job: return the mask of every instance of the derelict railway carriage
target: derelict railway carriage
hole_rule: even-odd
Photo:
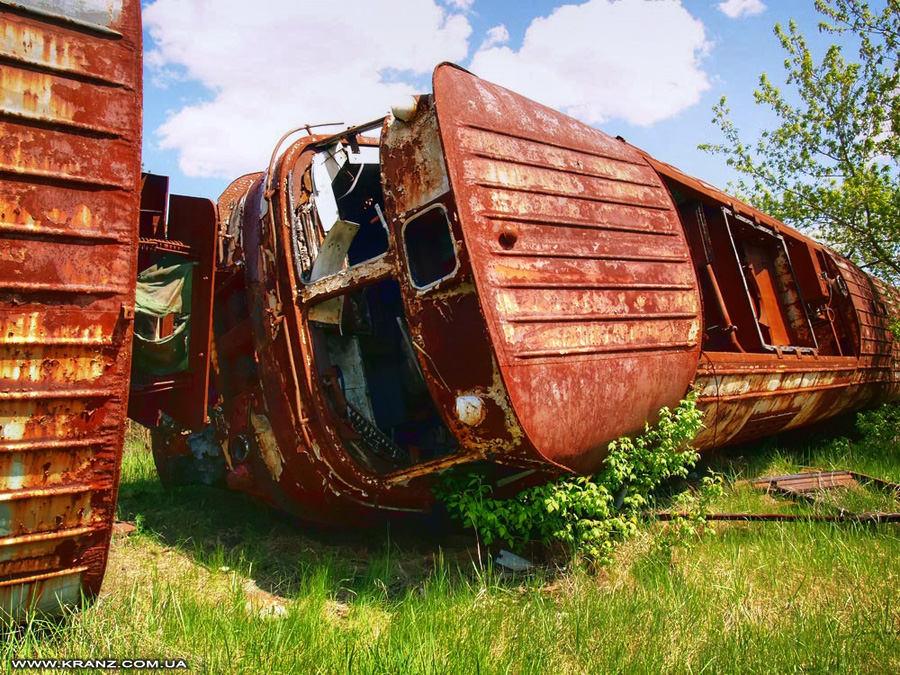
[[[895,293],[864,274],[845,259],[750,207],[616,139],[446,63],[434,71],[434,94],[417,98],[381,120],[331,136],[306,136],[292,145],[262,173],[239,178],[219,200],[220,247],[215,306],[216,395],[222,403],[217,434],[227,483],[304,518],[336,523],[360,522],[381,513],[429,510],[433,477],[451,466],[471,464],[511,492],[560,471],[596,472],[612,439],[636,431],[664,405],[673,406],[695,385],[707,421],[697,447],[707,449],[811,423],[897,395],[896,344],[888,327]],[[197,457],[198,437],[179,435],[156,448],[164,473],[178,473],[185,457]],[[380,126],[380,140],[364,135]]]

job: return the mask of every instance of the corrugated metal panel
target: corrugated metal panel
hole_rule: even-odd
[[[556,112],[449,65],[436,69],[434,83],[438,116],[449,172],[482,305],[515,411],[534,445],[548,459],[581,471],[597,467],[609,439],[637,429],[662,406],[675,404],[686,392],[698,365],[700,323],[698,290],[683,231],[667,190],[647,162],[630,146]]]
[[[100,590],[115,505],[128,386],[135,269],[140,154],[141,52],[138,2],[87,0],[52,2],[30,0],[0,4],[0,343],[0,609],[18,617],[31,605],[49,612]]]
[[[861,366],[889,366],[894,341],[889,326],[890,321],[885,300],[886,289],[881,290],[876,287],[876,280],[864,274],[860,269],[838,254],[831,253],[831,257],[840,269],[859,321],[860,336],[859,353],[862,360]]]

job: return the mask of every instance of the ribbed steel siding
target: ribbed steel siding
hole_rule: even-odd
[[[435,96],[448,167],[483,308],[516,413],[540,452],[550,459],[584,471],[599,461],[608,440],[641,426],[661,405],[674,403],[684,395],[696,371],[700,326],[698,290],[683,233],[667,190],[643,158],[629,146],[577,121],[446,65],[435,72]]]
[[[859,347],[860,369],[857,380],[868,382],[882,382],[889,386],[896,386],[900,379],[895,371],[898,361],[894,354],[897,344],[890,329],[891,313],[896,317],[895,292],[878,280],[868,276],[857,267],[841,256],[833,252],[829,254],[840,270],[859,320]]]
[[[873,391],[869,388],[852,386],[857,374],[857,362],[855,358],[829,357],[778,360],[775,356],[758,354],[710,353],[702,358],[695,385],[700,395],[699,408],[707,413],[705,427],[695,439],[695,446],[701,450],[752,440],[784,430],[817,422],[851,409],[858,409],[872,399]]]
[[[140,154],[141,59],[139,2],[21,0],[14,3],[0,2],[0,609],[19,617],[30,604],[48,612],[98,591],[104,572],[115,504],[127,399],[135,275]]]

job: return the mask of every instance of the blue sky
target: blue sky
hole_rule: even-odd
[[[409,93],[430,91],[430,71],[440,60],[452,60],[485,77],[624,138],[687,172],[721,186],[734,179],[721,158],[698,151],[698,143],[720,141],[720,134],[711,121],[713,104],[726,94],[735,120],[749,139],[772,120],[752,102],[752,93],[762,71],[780,81],[784,56],[773,33],[774,23],[796,19],[812,45],[822,49],[836,38],[819,34],[813,0],[599,0],[569,4],[545,0],[259,0],[253,5],[237,0],[156,0],[143,3],[145,65],[143,165],[146,170],[171,176],[171,192],[216,198],[234,177],[263,169],[278,137],[290,127],[321,122],[362,123],[387,112],[390,103]]]

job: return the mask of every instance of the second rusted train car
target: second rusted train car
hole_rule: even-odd
[[[51,613],[99,592],[105,569],[115,508],[130,376],[131,334],[134,305],[140,165],[142,63],[140,8],[137,0],[0,0],[0,619],[21,619],[29,608]]]
[[[895,294],[836,253],[740,202],[619,140],[447,63],[434,70],[433,92],[396,107],[387,118],[330,136],[310,135],[273,154],[267,171],[237,179],[220,198],[217,262],[203,278],[210,289],[200,322],[212,307],[213,336],[192,333],[194,364],[209,352],[210,372],[182,368],[197,395],[174,408],[146,396],[139,418],[159,427],[155,454],[164,479],[222,481],[302,518],[335,523],[361,523],[379,514],[428,511],[434,477],[450,467],[469,464],[511,491],[559,472],[591,473],[601,466],[609,441],[642,428],[662,406],[674,406],[692,386],[699,390],[707,428],[696,441],[701,450],[751,439],[893,398],[898,394],[897,344],[890,330]]]

